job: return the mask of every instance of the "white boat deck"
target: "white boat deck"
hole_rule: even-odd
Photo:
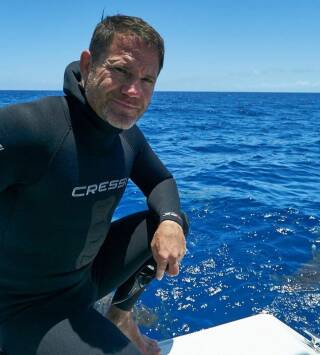
[[[160,346],[162,350],[161,355],[242,355],[319,355],[320,353],[311,347],[308,340],[273,316],[266,314],[260,314],[197,332],[178,337],[160,342]]]

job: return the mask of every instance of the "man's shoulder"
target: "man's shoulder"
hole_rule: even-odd
[[[62,109],[64,97],[58,96],[48,96],[50,97],[45,97],[32,101],[28,102],[9,105],[0,108],[0,116],[3,118],[8,117],[14,121],[20,118],[26,125],[31,121],[39,119],[49,118],[50,114],[53,113],[62,112],[63,108]]]
[[[129,142],[133,144],[138,144],[136,145],[144,144],[146,140],[146,139],[140,128],[136,125],[134,125],[129,129],[124,130],[121,132],[121,136]]]
[[[26,149],[34,147],[45,148],[51,151],[51,147],[57,145],[57,141],[60,141],[62,136],[68,131],[70,125],[67,118],[67,106],[63,101],[64,97],[46,97],[31,102],[12,105],[9,105],[0,109],[0,137],[2,141],[7,143],[10,147],[22,147]]]
[[[64,115],[61,98],[49,97],[27,103],[7,106],[0,110],[0,143],[2,148],[1,153],[1,164],[6,174],[5,179],[8,183],[19,182],[29,183],[37,180],[45,170],[68,129]]]
[[[67,113],[66,115],[67,106],[64,102],[65,98],[58,96],[52,96],[50,97],[46,97],[29,102],[10,105],[0,108],[0,130],[10,133],[12,132],[23,133],[23,136],[27,138],[32,132],[32,135],[38,135],[49,134],[54,131],[53,127],[62,126],[68,126]]]
[[[122,138],[131,146],[134,151],[138,151],[142,149],[145,145],[146,143],[146,139],[143,133],[138,126],[134,125],[134,126],[127,130],[122,131],[121,134]]]

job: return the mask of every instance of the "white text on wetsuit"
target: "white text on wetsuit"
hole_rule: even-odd
[[[122,188],[126,186],[128,179],[129,178],[122,178],[124,179],[120,179],[108,181],[104,181],[98,184],[94,184],[86,186],[79,186],[74,188],[72,192],[72,196],[75,197],[82,197],[87,196],[90,194],[94,194],[96,193],[108,191]]]

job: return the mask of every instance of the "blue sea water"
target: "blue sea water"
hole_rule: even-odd
[[[271,313],[299,332],[305,329],[320,334],[320,94],[227,93],[181,92],[156,92],[148,110],[139,124],[156,152],[174,174],[180,190],[182,205],[190,218],[191,228],[187,241],[188,251],[184,259],[179,276],[174,278],[167,277],[160,282],[154,281],[143,295],[138,308],[152,316],[149,323],[144,320],[144,331],[150,336],[161,339],[184,334],[234,320],[264,311]],[[116,217],[145,208],[144,197],[131,183],[116,213]],[[1,91],[0,96],[0,106],[32,100],[42,96],[60,94],[60,92],[44,92]]]

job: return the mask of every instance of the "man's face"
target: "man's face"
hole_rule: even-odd
[[[103,119],[113,126],[122,129],[128,129],[134,125],[147,108],[150,102],[159,69],[159,63],[158,54],[156,50],[147,46],[142,40],[136,37],[122,34],[115,34],[112,42],[105,55],[101,55],[97,63],[92,64],[90,52],[86,51],[82,53],[81,60],[81,71],[84,82],[86,97],[93,110]]]

